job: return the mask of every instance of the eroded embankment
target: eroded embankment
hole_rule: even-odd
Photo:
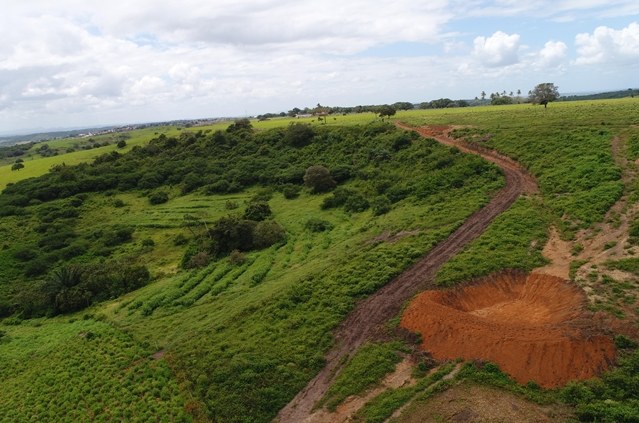
[[[409,305],[401,319],[401,326],[422,335],[422,348],[430,352],[437,360],[458,358],[487,360],[496,363],[521,384],[533,380],[545,387],[556,387],[573,380],[589,379],[607,369],[614,360],[615,354],[613,341],[591,313],[585,311],[586,297],[580,288],[555,276],[514,272],[507,272],[488,277],[470,286],[445,291],[435,290],[420,293]]]

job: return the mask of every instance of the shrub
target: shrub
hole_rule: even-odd
[[[297,185],[291,184],[287,184],[282,187],[282,192],[285,198],[290,200],[299,197],[300,191],[301,191],[301,187]]]
[[[282,242],[286,239],[286,234],[284,228],[274,221],[270,220],[271,221],[262,221],[257,224],[254,230],[253,237],[254,247],[260,249]]]
[[[124,200],[117,198],[113,201],[113,206],[116,208],[120,208],[125,206]]]
[[[361,194],[357,193],[347,198],[344,204],[344,210],[348,212],[362,212],[369,208],[369,203]]]
[[[353,170],[352,166],[344,165],[340,165],[330,169],[330,173],[332,177],[337,183],[341,183],[346,181],[353,176]]]
[[[173,240],[173,244],[176,246],[179,246],[187,244],[188,240],[183,234],[177,234]]]
[[[305,224],[305,228],[313,232],[322,232],[333,229],[333,225],[329,222],[325,220],[317,218],[309,218]]]
[[[237,202],[232,200],[227,200],[225,203],[225,208],[228,210],[233,210],[238,208],[239,206]]]
[[[103,241],[104,245],[108,247],[112,247],[118,245],[128,242],[132,240],[132,235],[134,231],[134,227],[126,227],[123,226],[119,227],[111,228],[111,230],[104,233],[103,236]]]
[[[333,192],[332,196],[325,198],[321,206],[322,209],[328,209],[338,207],[344,205],[347,199],[357,193],[354,191],[346,188],[340,187]]]
[[[154,247],[155,245],[155,244],[154,240],[150,238],[147,238],[142,240],[141,245],[144,247]]]
[[[23,247],[13,252],[13,257],[21,261],[29,261],[37,257],[38,253],[37,252],[34,248],[27,247]]]
[[[273,215],[269,205],[265,202],[260,201],[258,202],[253,202],[249,203],[244,213],[244,218],[248,220],[258,221],[262,221]]]
[[[257,222],[250,220],[245,220],[235,217],[223,217],[215,222],[213,226],[208,232],[212,240],[211,250],[214,254],[219,255],[226,254],[234,250],[247,251],[253,249],[253,231]]]
[[[284,141],[288,144],[295,147],[303,147],[311,143],[314,136],[314,132],[311,126],[307,124],[299,123],[295,123],[290,125],[289,125],[284,136]]]
[[[330,191],[335,188],[336,184],[327,168],[319,165],[315,165],[308,168],[303,178],[305,185],[310,188],[312,193],[321,193]]]
[[[207,195],[222,194],[231,192],[231,184],[226,180],[222,179],[206,186],[205,188],[205,192]]]
[[[150,204],[155,205],[156,205],[168,202],[169,198],[168,193],[167,193],[163,191],[156,191],[149,196],[149,200]]]
[[[374,216],[378,216],[386,213],[391,210],[391,203],[389,199],[385,196],[381,196],[374,199],[371,204]]]
[[[241,251],[237,250],[234,250],[230,253],[229,258],[229,262],[234,265],[240,265],[246,262],[246,256]]]
[[[250,200],[250,202],[267,202],[272,199],[273,193],[273,189],[269,188],[265,188],[260,190],[254,194]]]
[[[188,262],[187,267],[190,268],[201,268],[207,266],[210,261],[210,257],[208,253],[204,252],[198,252],[192,256]]]

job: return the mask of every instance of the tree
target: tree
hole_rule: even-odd
[[[22,169],[25,167],[23,163],[14,163],[11,168],[12,171],[14,171]]]
[[[315,134],[314,131],[310,125],[301,123],[295,123],[289,125],[284,136],[284,141],[288,144],[295,147],[303,147],[311,143],[313,138]]]
[[[481,99],[484,100],[485,100],[486,96],[486,92],[484,91],[482,91],[481,94]]]
[[[313,193],[320,193],[329,191],[335,188],[336,184],[329,171],[326,167],[318,165],[308,167],[303,178],[305,185],[311,189]]]
[[[536,86],[530,93],[530,99],[533,103],[542,104],[546,108],[548,103],[554,101],[560,97],[560,95],[558,91],[558,87],[555,86],[554,83],[541,83]]]
[[[121,139],[123,140],[119,140],[116,145],[118,149],[119,148],[123,148],[126,147],[127,144],[125,140]]]
[[[384,105],[379,108],[378,113],[379,113],[379,117],[383,119],[386,116],[390,118],[390,117],[395,115],[396,111],[392,106],[388,105]]]

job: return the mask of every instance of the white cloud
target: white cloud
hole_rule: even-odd
[[[578,34],[575,39],[577,47],[578,57],[575,63],[583,65],[587,64],[612,63],[616,62],[625,63],[636,63],[639,58],[639,24],[633,22],[624,28],[617,30],[604,26],[597,27],[592,34],[584,33]]]
[[[563,63],[565,59],[567,54],[568,48],[566,44],[560,41],[549,41],[545,43],[545,44],[543,49],[539,52],[539,64],[543,67],[555,67]]]
[[[514,17],[543,16],[542,20],[590,14],[639,13],[639,2],[627,0],[433,0],[426,2],[399,0],[381,5],[362,0],[179,0],[111,0],[107,3],[82,0],[3,0],[0,22],[0,130],[37,125],[78,125],[265,112],[316,104],[355,104],[426,100],[439,97],[462,97],[487,81],[517,80],[511,88],[525,88],[527,79],[536,79],[539,70],[561,74],[570,64],[566,59],[570,52],[558,34],[544,46],[525,46],[537,38],[526,32],[525,24],[515,33],[498,32],[472,40],[476,30],[505,18],[510,29]],[[629,60],[634,57],[632,37],[616,33],[637,31],[634,24],[624,30],[580,35],[580,64],[611,45],[616,57]],[[478,21],[473,16],[490,17]],[[418,51],[407,51],[417,45]],[[553,30],[560,26],[551,22]]]
[[[516,34],[509,35],[501,31],[497,31],[493,35],[487,38],[482,36],[474,38],[474,46],[473,55],[483,64],[489,67],[501,67],[514,64],[519,61],[520,35]]]

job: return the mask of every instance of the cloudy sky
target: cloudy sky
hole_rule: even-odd
[[[404,101],[420,102],[440,98],[474,98],[484,92],[529,90],[540,82],[554,82],[563,93],[639,88],[639,3],[635,0],[396,0],[387,2],[364,0],[135,0],[2,0],[0,9],[0,134],[29,130],[189,118],[248,115],[287,110],[296,106],[377,104]]]

